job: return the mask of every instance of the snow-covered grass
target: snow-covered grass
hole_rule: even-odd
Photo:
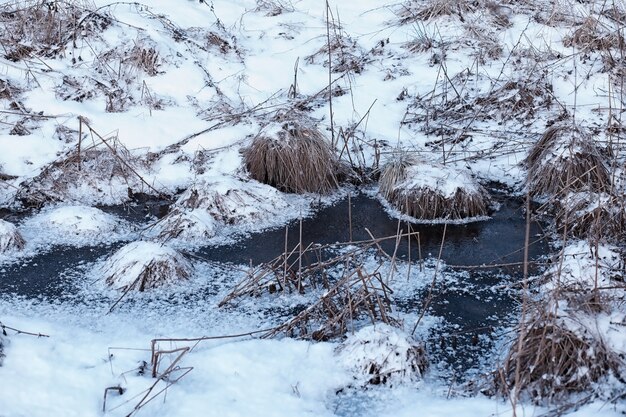
[[[523,194],[525,187],[545,198],[542,212],[558,212],[562,253],[535,289],[539,295],[562,291],[568,317],[584,316],[585,326],[571,329],[580,339],[583,327],[597,329],[610,353],[625,354],[623,302],[616,296],[623,287],[623,224],[624,220],[623,35],[626,7],[622,1],[520,1],[382,0],[346,1],[226,0],[200,1],[144,0],[140,2],[14,0],[0,5],[0,42],[0,207],[18,228],[0,219],[0,248],[3,265],[29,259],[54,245],[85,248],[122,241],[155,238],[179,249],[232,242],[240,236],[313,214],[316,203],[328,204],[345,189],[324,198],[315,194],[289,195],[281,191],[330,191],[342,177],[331,169],[348,166],[360,181],[374,181],[388,155],[409,151],[419,161],[402,173],[402,189],[434,190],[446,207],[460,190],[483,198],[485,182],[498,181]],[[122,386],[124,395],[108,392],[105,415],[127,415],[154,380],[136,373],[151,352],[108,348],[113,347],[149,349],[152,337],[220,335],[254,331],[284,322],[321,294],[273,294],[243,299],[239,305],[218,309],[216,305],[244,275],[242,267],[209,264],[154,243],[131,243],[112,263],[127,262],[121,285],[135,283],[139,268],[159,254],[177,259],[187,280],[133,295],[109,315],[105,314],[120,292],[94,284],[104,258],[73,276],[79,294],[56,302],[0,295],[0,320],[16,328],[50,334],[50,339],[12,333],[2,339],[6,358],[0,372],[0,416],[101,415],[104,388]],[[147,415],[415,415],[511,415],[511,402],[469,393],[435,372],[390,386],[364,389],[347,388],[357,377],[358,349],[338,349],[339,341],[317,343],[278,338],[271,340],[211,340],[181,354],[180,369],[168,374],[169,380],[182,379],[137,413]],[[327,138],[314,159],[292,152],[286,165],[278,141],[266,140],[264,150],[250,161],[250,143],[266,134],[290,135],[289,119],[305,120],[315,139]],[[92,207],[127,203],[146,195],[174,202],[167,216],[135,225]],[[617,415],[625,411],[615,397],[585,403],[569,415]],[[397,289],[397,296],[410,298],[425,288],[432,278],[432,267],[418,273]],[[486,200],[475,210],[461,211],[461,222],[485,220]],[[585,292],[593,291],[595,311],[576,311]],[[521,402],[516,415],[549,411]],[[380,276],[410,274],[401,263],[396,271],[387,264]],[[394,344],[396,353],[425,335],[421,333]],[[407,331],[418,313],[398,312]],[[446,217],[448,213],[425,208],[425,219]],[[619,390],[620,382],[597,380],[599,386]],[[367,258],[363,267],[374,271],[378,261]],[[165,354],[162,370],[178,353]],[[396,337],[381,326],[372,333]],[[307,188],[312,172],[321,181]],[[384,184],[368,188],[386,194]],[[171,348],[192,347],[178,341]],[[389,211],[404,221],[401,211]]]

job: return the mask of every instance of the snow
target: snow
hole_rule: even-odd
[[[101,265],[97,267],[97,275],[104,277],[107,284],[122,289],[136,289],[141,291],[168,283],[186,279],[191,274],[192,266],[182,255],[175,250],[165,245],[154,242],[140,241],[135,241],[124,246],[117,251]]]
[[[102,245],[115,252],[83,266],[88,273],[70,271],[79,295],[50,299],[0,294],[0,320],[8,326],[51,335],[46,339],[12,332],[2,340],[6,357],[0,371],[0,417],[127,415],[154,380],[135,371],[141,361],[150,361],[150,341],[153,337],[219,335],[253,331],[284,318],[275,313],[301,307],[307,297],[245,300],[245,307],[219,310],[215,304],[244,273],[242,266],[206,263],[177,251],[221,243],[226,247],[242,235],[284,225],[291,220],[313,215],[316,203],[329,204],[346,188],[329,197],[287,195],[248,177],[239,150],[266,128],[277,111],[303,111],[327,137],[339,138],[337,150],[363,172],[377,171],[382,160],[397,148],[417,154],[425,163],[411,168],[403,188],[429,187],[451,197],[459,188],[477,190],[477,182],[498,181],[520,192],[526,174],[521,162],[548,126],[561,119],[588,128],[600,148],[621,135],[620,63],[610,64],[620,52],[587,50],[563,44],[580,22],[608,7],[605,1],[510,2],[497,8],[511,23],[498,25],[493,14],[479,1],[477,10],[400,24],[397,12],[408,4],[377,0],[350,1],[329,0],[331,38],[344,45],[330,56],[333,87],[342,93],[332,97],[332,117],[327,91],[329,80],[326,10],[321,1],[233,0],[194,1],[149,0],[133,3],[94,0],[87,2],[56,2],[99,9],[106,27],[79,31],[76,41],[54,46],[54,51],[15,61],[0,56],[1,79],[12,87],[11,97],[0,96],[0,209],[18,217],[0,221],[0,269],[28,262],[57,244],[87,251]],[[346,388],[364,382],[363,362],[399,351],[388,360],[389,369],[403,369],[401,359],[413,340],[400,330],[379,325],[347,335],[347,341],[316,343],[289,339],[261,340],[249,337],[204,341],[185,355],[180,365],[194,370],[137,413],[150,416],[229,415],[401,416],[512,415],[510,402],[469,393],[457,384],[438,378],[435,372],[388,387]],[[622,247],[577,241],[564,242],[563,258],[545,272],[568,286],[583,289],[618,286]],[[109,307],[121,293],[114,289],[134,283],[151,261],[171,260],[189,279],[129,296],[130,301],[107,315]],[[136,193],[167,194],[174,202],[168,215],[132,223],[92,206],[124,204]],[[618,355],[626,351],[623,305],[608,310],[588,319]],[[579,417],[623,415],[625,405],[599,399],[566,414]],[[430,280],[424,275],[399,287],[397,294],[422,292]],[[119,384],[128,390],[121,396],[109,393],[106,412],[101,412],[104,388]],[[540,415],[550,410],[522,403],[517,415]],[[139,62],[132,55],[143,48],[157,52],[155,61]],[[603,33],[620,30],[608,15],[599,17]],[[22,251],[7,250],[18,231],[27,243]],[[414,53],[406,45],[421,36],[430,45]],[[23,200],[29,191],[43,191],[48,198],[33,202]],[[112,290],[103,283],[107,271],[120,278]],[[346,57],[359,71],[336,72]],[[418,0],[409,5],[417,11],[434,0]],[[530,108],[525,106],[525,89],[534,91]],[[161,347],[192,347],[194,343],[174,342]],[[550,281],[538,291],[549,293],[558,284]],[[501,47],[501,54],[484,54],[489,46]],[[21,137],[12,133],[18,123],[26,129]],[[100,141],[98,134],[113,145],[114,152]],[[80,138],[78,116],[85,119]],[[502,89],[509,82],[517,83],[516,89]],[[119,250],[119,242],[133,241]]]
[[[39,213],[29,218],[20,225],[20,229],[27,240],[30,248],[40,248],[52,245],[65,245],[74,246],[97,245],[126,239],[131,235],[132,229],[128,223],[113,215],[96,208],[87,206],[59,206],[46,208]]]
[[[463,190],[469,194],[473,194],[480,193],[480,188],[472,177],[469,171],[439,165],[424,163],[420,163],[406,168],[405,180],[397,183],[395,188],[408,192],[425,188],[436,192],[447,198],[453,198],[458,190]]]
[[[0,219],[0,254],[4,252],[19,250],[23,245],[23,239],[20,234],[16,226],[9,222]]]

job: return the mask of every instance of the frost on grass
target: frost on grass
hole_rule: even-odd
[[[31,240],[42,243],[51,244],[78,245],[102,243],[118,240],[128,233],[128,225],[115,216],[106,213],[96,208],[84,206],[62,206],[54,208],[45,209],[40,213],[25,221],[22,227],[26,236],[32,236]]]
[[[38,207],[53,202],[73,202],[83,204],[114,204],[129,200],[133,192],[154,192],[137,173],[147,169],[147,163],[141,158],[136,156],[115,139],[105,139],[110,147],[102,143],[85,146],[82,150],[74,149],[70,151],[62,158],[44,167],[37,176],[21,183],[15,198],[26,206]]]
[[[382,323],[365,327],[350,336],[336,348],[337,361],[350,371],[353,376],[355,384],[359,386],[385,384],[389,385],[420,380],[428,366],[424,348],[410,336],[399,329]]]
[[[623,365],[623,360],[608,347],[603,337],[594,326],[586,325],[584,321],[560,310],[555,312],[553,306],[541,304],[534,309],[526,322],[522,324],[515,340],[511,343],[509,352],[494,377],[496,389],[507,398],[511,392],[539,404],[547,404],[567,400],[570,395],[583,391],[601,394],[603,386],[598,383],[613,375],[619,377],[620,369]]]
[[[541,138],[532,148],[525,161],[528,170],[527,183],[528,190],[535,196],[557,196],[562,197],[570,191],[577,191],[586,190],[598,192],[608,191],[610,187],[610,178],[605,159],[600,150],[596,145],[590,132],[581,127],[574,125],[570,123],[558,124],[547,129]]]
[[[188,241],[200,241],[209,239],[215,236],[217,227],[217,221],[210,213],[203,209],[188,209],[177,207],[152,226],[151,231],[159,241],[168,241],[172,239],[176,239]]]
[[[566,231],[579,238],[585,238],[595,241],[599,240],[605,242],[622,242],[626,225],[626,214],[623,198],[610,193],[578,192],[570,193],[559,201],[556,216],[557,224],[562,231]]]
[[[244,226],[259,229],[276,224],[280,216],[286,216],[293,208],[277,190],[269,186],[257,182],[237,179],[215,178],[210,178],[193,185],[184,192],[174,204],[171,212],[166,216],[153,225],[151,232],[158,236],[160,240],[179,239],[201,240],[214,236],[221,226]]]
[[[111,23],[108,18],[94,11],[88,11],[89,2],[77,0],[49,2],[37,0],[26,0],[24,1],[9,1],[0,7],[0,38],[4,47],[5,58],[15,62],[36,56],[55,56],[63,51],[68,42],[76,42],[107,27]]]
[[[340,164],[332,149],[331,145],[320,131],[308,121],[290,117],[279,115],[278,119],[283,119],[267,127],[265,131],[255,137],[249,147],[243,150],[246,167],[254,179],[277,188],[282,191],[294,193],[328,193],[338,187],[340,172]]]
[[[563,44],[567,47],[577,47],[584,51],[594,51],[609,50],[613,48],[619,49],[623,49],[624,45],[624,39],[621,31],[617,29],[611,30],[611,26],[601,21],[596,17],[590,16],[585,19],[568,35],[563,38]]]
[[[546,289],[552,289],[563,288],[570,292],[582,291],[587,293],[595,288],[610,287],[614,285],[616,281],[620,279],[620,270],[621,260],[618,252],[615,247],[603,244],[596,245],[584,240],[575,240],[569,242],[562,250],[558,257],[552,262],[552,266],[544,273],[548,281],[545,286]]]
[[[489,200],[486,191],[473,179],[468,171],[421,161],[414,157],[406,154],[395,154],[382,169],[380,180],[380,193],[390,204],[403,213],[414,218],[422,220],[437,220],[441,219],[454,220],[488,215]]]
[[[0,219],[0,254],[8,252],[17,251],[23,249],[25,244],[25,240],[24,239],[16,227],[16,226],[9,222]]]
[[[192,266],[183,255],[171,248],[157,243],[142,241],[137,241],[126,245],[113,254],[99,269],[99,273],[108,285],[127,292],[132,290],[143,291],[159,287],[169,283],[175,283],[181,280],[186,280],[192,275]]]

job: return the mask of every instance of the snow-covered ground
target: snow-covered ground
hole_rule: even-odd
[[[608,201],[623,200],[621,121],[623,110],[623,26],[626,21],[626,1],[512,1],[388,0],[144,0],[139,2],[10,0],[0,3],[0,218],[0,247],[0,269],[27,262],[57,246],[83,249],[144,239],[165,256],[211,244],[228,245],[241,237],[309,216],[353,190],[351,184],[325,196],[289,194],[255,180],[246,168],[242,151],[258,136],[269,134],[287,117],[305,119],[330,140],[341,160],[359,175],[375,177],[388,157],[406,151],[437,169],[412,171],[411,186],[445,190],[450,196],[470,178],[484,185],[496,181],[516,195],[524,194],[527,154],[550,125],[580,124],[609,163],[612,187],[594,190]],[[278,325],[313,299],[310,295],[242,300],[241,305],[217,308],[217,304],[246,273],[246,266],[206,262],[187,253],[186,280],[128,296],[110,312],[122,293],[107,286],[101,272],[107,258],[84,264],[69,278],[76,293],[56,299],[0,294],[0,322],[8,327],[0,338],[0,417],[124,415],[169,416],[320,415],[353,416],[543,415],[558,406],[491,397],[451,378],[435,364],[418,377],[401,377],[389,384],[364,386],[360,359],[371,350],[344,346],[341,339],[317,342],[282,337],[265,339],[246,334]],[[566,283],[583,290],[606,289],[606,308],[588,320],[617,355],[626,355],[626,313],[623,302],[622,247],[576,240],[563,243],[562,257],[549,268],[538,292],[558,290]],[[403,330],[350,329],[351,338],[385,336],[394,342],[373,354],[405,354],[435,327],[437,319],[426,313],[415,336],[410,334],[420,312],[397,312]],[[605,396],[590,399],[573,395],[583,406],[566,409],[570,416],[614,416],[626,414],[624,381],[611,379]],[[424,272],[401,265],[390,285],[399,297],[427,290],[437,269],[432,258]],[[133,221],[109,213],[104,206],[134,204],[146,197],[171,202],[168,215]],[[159,372],[175,364],[162,378],[151,378],[151,339],[240,335],[244,336],[195,341],[158,342],[162,354]],[[132,271],[151,254],[134,252]],[[498,339],[489,361],[507,341]],[[485,374],[495,368],[493,362],[479,371]],[[47,335],[39,338],[13,329]],[[626,218],[620,204],[618,223]],[[547,206],[564,203],[555,197]],[[376,184],[365,190],[377,195]],[[391,265],[382,261],[388,276]]]

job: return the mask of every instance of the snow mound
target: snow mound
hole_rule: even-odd
[[[45,210],[27,221],[22,226],[25,236],[32,236],[31,240],[38,243],[53,244],[60,244],[78,246],[112,242],[122,239],[129,231],[129,227],[125,222],[113,215],[104,212],[96,208],[76,205],[77,206],[63,206]]]
[[[351,371],[357,383],[361,386],[372,384],[391,384],[395,382],[406,382],[420,380],[427,367],[426,357],[423,347],[416,343],[409,335],[398,329],[388,325],[381,323],[376,325],[365,327],[349,337],[336,350],[338,362]]]
[[[125,291],[136,290],[140,292],[161,286],[167,283],[188,279],[192,272],[192,266],[181,253],[173,249],[154,242],[136,241],[122,247],[116,252],[100,267],[99,274],[104,276],[105,282],[109,285]]]
[[[198,241],[214,237],[216,233],[217,221],[206,210],[198,209],[189,209],[175,208],[174,210],[154,224],[151,231],[159,241],[167,241],[174,239],[189,241]]]
[[[9,222],[0,219],[0,253],[11,251],[20,250],[24,248],[25,242],[22,236],[17,229],[16,226]]]
[[[256,231],[283,223],[302,214],[281,192],[270,186],[254,181],[221,177],[211,177],[190,187],[178,198],[169,214],[155,223],[148,232],[149,236],[161,241],[177,240],[195,243],[215,236],[222,228],[233,227],[245,232]]]

